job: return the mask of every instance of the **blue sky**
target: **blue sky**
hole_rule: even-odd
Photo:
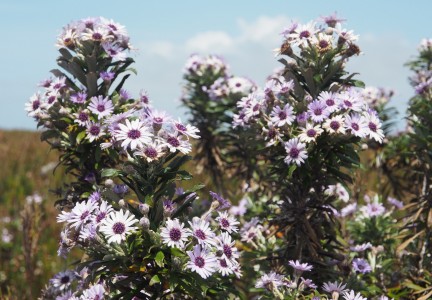
[[[37,91],[37,83],[50,76],[49,70],[55,68],[56,50],[55,41],[63,26],[71,21],[92,16],[103,16],[125,25],[131,37],[131,43],[139,50],[133,54],[138,75],[129,80],[125,87],[136,96],[141,89],[147,90],[154,106],[158,109],[167,111],[172,115],[185,119],[185,110],[181,108],[178,99],[181,93],[182,67],[191,53],[211,53],[223,56],[231,68],[231,73],[241,76],[247,76],[262,86],[266,76],[279,64],[273,56],[272,49],[278,47],[280,42],[279,32],[293,20],[305,23],[318,17],[336,12],[347,20],[343,27],[354,30],[360,37],[359,44],[363,52],[361,56],[352,59],[348,65],[348,70],[360,73],[358,77],[368,85],[380,86],[394,89],[396,93],[393,104],[404,116],[407,100],[413,93],[408,83],[409,70],[402,65],[415,55],[417,46],[422,38],[431,37],[432,20],[430,16],[432,1],[425,0],[409,1],[371,0],[355,1],[278,1],[238,0],[200,1],[196,0],[172,1],[84,1],[43,1],[3,0],[0,4],[0,29],[2,36],[0,47],[0,57],[4,72],[0,72],[1,105],[0,116],[0,129],[22,129],[33,130],[37,127],[32,119],[26,116],[24,105],[32,94]]]

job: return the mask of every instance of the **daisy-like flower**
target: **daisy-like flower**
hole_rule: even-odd
[[[280,128],[276,127],[275,126],[272,122],[268,122],[267,127],[262,127],[263,134],[264,136],[264,140],[266,140],[266,147],[269,147],[274,145],[282,141],[282,133],[280,132]]]
[[[95,210],[94,214],[95,216],[95,220],[96,224],[100,224],[106,217],[114,211],[113,207],[106,201],[104,200],[102,200],[99,207]]]
[[[130,121],[126,119],[124,124],[118,123],[119,129],[115,134],[115,138],[119,141],[123,141],[120,145],[126,150],[129,146],[133,151],[138,147],[142,147],[146,144],[151,143],[152,139],[151,140],[152,134],[148,126],[144,123],[138,119]]]
[[[287,155],[284,160],[286,164],[296,163],[298,166],[302,164],[308,156],[305,148],[305,144],[299,141],[299,138],[293,138],[284,144]]]
[[[190,259],[191,260],[187,262],[186,267],[187,268],[198,273],[201,277],[205,279],[212,275],[216,271],[218,267],[218,261],[215,255],[209,251],[209,249],[205,247],[201,248],[198,244],[194,246],[193,251],[186,251]]]
[[[85,32],[82,33],[81,38],[84,40],[90,40],[96,42],[103,42],[112,40],[114,37],[110,34],[106,28],[102,27],[96,27],[92,29],[88,28]]]
[[[339,22],[335,27],[335,31],[339,38],[338,40],[338,44],[344,44],[342,43],[350,44],[356,41],[357,41],[359,36],[354,34],[353,30],[349,30],[342,28],[342,26]]]
[[[362,207],[361,209],[365,217],[369,217],[369,218],[382,215],[384,214],[386,210],[384,206],[380,203],[372,202],[373,203],[368,203],[367,205]]]
[[[312,120],[312,121],[316,123],[320,123],[327,119],[331,111],[327,110],[327,106],[324,102],[317,100],[315,100],[308,104],[308,114]]]
[[[293,111],[293,107],[291,105],[287,104],[282,108],[278,107],[280,106],[275,106],[272,111],[270,115],[271,121],[274,124],[279,127],[281,127],[285,125],[291,125],[295,118]]]
[[[272,291],[275,287],[276,289],[279,287],[283,285],[284,285],[284,276],[276,273],[272,271],[270,273],[262,275],[257,281],[255,285],[256,288],[264,288],[270,291]]]
[[[314,282],[310,279],[306,279],[302,277],[301,278],[301,284],[308,288],[317,289],[317,285],[313,283]]]
[[[69,212],[62,211],[62,213],[57,216],[57,222],[66,222],[77,229],[84,226],[86,224],[93,221],[94,217],[92,213],[97,209],[97,204],[89,200],[77,203],[76,203],[73,209]]]
[[[71,28],[69,28],[65,30],[58,36],[56,46],[60,48],[65,47],[72,49],[76,46],[78,36],[75,30]]]
[[[335,282],[327,282],[323,284],[323,290],[331,294],[336,293],[340,294],[345,291],[346,291],[345,286],[346,288],[346,284],[340,283],[339,284],[336,280]]]
[[[343,292],[343,296],[345,300],[367,300],[367,298],[362,296],[360,293],[355,294],[355,291],[351,290],[349,291],[347,291]]]
[[[70,270],[66,270],[58,273],[51,279],[50,278],[50,283],[56,288],[61,291],[68,289],[73,281],[76,279],[76,273]]]
[[[332,49],[332,43],[333,45],[332,36],[330,35],[328,35],[324,33],[319,33],[319,34],[312,37],[311,44],[316,48],[319,53],[325,53]]]
[[[125,49],[121,46],[117,44],[115,44],[108,42],[106,42],[101,44],[107,54],[115,61],[122,61],[126,60],[126,56]]]
[[[335,112],[335,111],[339,110],[339,100],[338,95],[332,92],[322,91],[318,96],[317,100],[325,104],[326,108],[327,111],[331,113]]]
[[[219,224],[221,230],[227,231],[229,233],[236,232],[238,231],[238,227],[237,225],[241,223],[235,219],[232,215],[229,215],[228,211],[222,211],[224,212],[219,211],[218,213],[219,215],[216,219],[216,220]]]
[[[344,125],[345,120],[343,116],[341,115],[337,115],[327,120],[326,120],[323,126],[324,129],[331,134],[336,134],[340,133],[341,134],[345,134],[345,130],[346,132]]]
[[[401,201],[397,200],[397,199],[392,197],[388,197],[387,200],[388,202],[394,206],[399,209],[402,209],[404,205],[405,204]]]
[[[308,123],[307,122],[306,127],[302,128],[302,132],[300,133],[298,137],[301,142],[307,143],[314,142],[319,135],[324,131],[321,127],[320,125],[313,126],[315,125]]]
[[[188,241],[188,237],[190,236],[190,230],[184,228],[184,224],[180,223],[178,219],[167,219],[165,227],[162,227],[161,232],[161,236],[164,243],[171,247],[176,247],[181,249],[184,248],[184,244]]]
[[[364,274],[368,273],[372,271],[372,269],[368,262],[365,259],[361,258],[355,258],[354,260],[353,258],[352,264],[354,271]]]
[[[50,90],[58,92],[65,87],[66,87],[66,82],[65,84],[66,78],[62,76],[56,78],[52,81],[50,86],[49,89]]]
[[[227,84],[229,89],[229,92],[233,94],[237,94],[237,93],[245,95],[250,93],[254,91],[256,88],[255,84],[250,80],[246,78],[242,77],[232,77],[227,80]]]
[[[235,268],[232,263],[228,260],[224,258],[218,258],[218,267],[217,271],[223,276],[227,276],[234,273],[234,268]]]
[[[209,222],[208,222],[197,217],[194,217],[191,223],[189,220],[189,223],[191,227],[192,236],[197,240],[200,245],[207,246],[216,245],[215,234],[211,229],[210,226]]]
[[[357,209],[357,203],[351,203],[353,204],[348,204],[348,205],[341,209],[341,214],[340,212],[341,217],[345,217],[354,213]]]
[[[281,76],[279,80],[280,82],[274,86],[274,93],[278,95],[288,95],[290,92],[294,90],[295,85],[293,80],[286,81],[284,77]]]
[[[345,121],[345,128],[351,132],[354,135],[361,138],[366,136],[368,131],[368,128],[366,123],[366,119],[362,116],[358,114],[354,113],[356,114],[351,114],[346,116]]]
[[[96,284],[83,291],[81,298],[84,300],[101,300],[105,298],[105,289],[104,285],[99,283],[100,284]]]
[[[365,102],[362,96],[363,95],[353,88],[351,88],[339,94],[338,93],[339,100],[339,104],[341,108],[358,112],[362,111],[365,105]]]
[[[74,122],[83,127],[86,127],[87,124],[90,120],[90,116],[88,111],[86,110],[79,110],[78,112],[73,114],[74,118],[75,116]]]
[[[125,237],[130,234],[138,228],[134,224],[138,222],[134,215],[127,210],[121,210],[119,211],[111,212],[101,223],[99,230],[101,232],[108,238],[108,243],[120,243],[127,238]]]
[[[300,261],[298,260],[295,261],[291,260],[287,263],[292,267],[293,267],[296,272],[300,272],[301,273],[305,271],[311,271],[312,269],[314,267],[306,263],[300,263]]]
[[[209,193],[213,200],[218,202],[217,210],[219,211],[227,209],[231,207],[231,202],[227,199],[224,198],[220,195],[219,194],[212,191],[209,192]]]
[[[222,232],[220,236],[218,237],[218,241],[219,243],[217,247],[220,252],[221,250],[222,256],[222,258],[224,258],[233,264],[237,263],[236,259],[240,258],[239,257],[239,254],[237,248],[233,245],[235,245],[235,241],[232,240],[232,238],[228,232]]]
[[[70,101],[74,102],[72,103],[82,104],[86,102],[87,98],[87,94],[84,92],[79,92],[70,96]]]
[[[166,148],[156,140],[144,145],[136,151],[135,150],[134,155],[143,157],[144,158],[149,162],[155,161],[157,160],[164,155],[166,151],[165,150]]]
[[[124,38],[128,36],[125,26],[118,23],[111,19],[109,20],[105,18],[101,17],[100,20],[101,24],[106,27],[106,28],[109,32],[111,34],[117,37]]]
[[[293,33],[289,34],[288,37],[293,40],[294,44],[296,44],[302,46],[307,46],[309,41],[311,40],[313,36],[317,31],[318,30],[315,25],[315,22],[310,22],[306,24],[300,24]]]
[[[87,134],[86,136],[90,143],[98,139],[105,134],[105,129],[100,123],[96,123],[91,121],[89,121],[86,126],[86,130]]]
[[[100,96],[95,96],[90,99],[90,103],[88,107],[88,108],[92,113],[96,114],[99,120],[107,116],[111,115],[114,109],[114,107],[112,101],[107,97],[104,98],[102,95],[98,95]]]
[[[25,105],[25,109],[30,117],[34,117],[36,116],[41,112],[42,106],[43,101],[42,96],[40,93],[37,93],[30,97],[30,99]]]
[[[372,246],[370,242],[366,242],[368,243],[362,243],[364,244],[357,245],[350,247],[350,250],[356,252],[362,252],[368,249],[372,248]]]
[[[114,79],[115,75],[115,74],[116,73],[107,71],[103,71],[101,72],[100,72],[99,76],[103,81],[108,83],[112,81]]]
[[[192,147],[190,143],[187,139],[185,139],[183,135],[179,136],[175,134],[171,134],[167,133],[163,136],[165,144],[173,154],[174,152],[179,151],[184,154],[187,154],[192,151]]]
[[[338,17],[336,12],[334,12],[334,13],[328,16],[323,16],[319,19],[323,22],[327,24],[327,26],[334,28],[337,25],[335,24],[341,23],[346,21],[346,19],[340,18]]]
[[[195,139],[199,139],[201,137],[196,133],[199,133],[199,129],[196,127],[189,124],[184,125],[179,121],[178,121],[173,122],[173,123],[175,130],[181,134],[188,136]]]
[[[373,139],[379,143],[383,143],[382,142],[384,138],[384,133],[382,129],[381,128],[382,125],[380,120],[379,119],[375,114],[371,113],[366,113],[365,116],[366,121],[368,129],[368,133],[369,137]]]

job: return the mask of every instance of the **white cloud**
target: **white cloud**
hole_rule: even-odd
[[[155,41],[157,42],[150,43],[148,46],[144,47],[146,53],[150,55],[159,56],[166,59],[170,59],[174,57],[174,51],[175,47],[171,42],[167,41]]]
[[[235,38],[231,37],[228,33],[221,31],[209,31],[205,32],[202,32],[187,40],[185,44],[185,50],[191,52],[200,52],[209,53],[228,52],[234,49]]]
[[[270,16],[260,16],[259,18],[251,22],[247,22],[245,19],[240,19],[237,21],[238,25],[242,32],[241,36],[241,40],[244,42],[252,41],[257,42],[276,42],[281,39],[279,34],[290,22],[288,18],[284,16],[268,17]]]

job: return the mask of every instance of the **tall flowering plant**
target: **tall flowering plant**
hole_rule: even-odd
[[[57,42],[61,56],[56,60],[61,68],[52,71],[54,78],[42,82],[43,92],[36,93],[25,106],[28,113],[44,129],[41,137],[60,153],[59,164],[64,164],[74,181],[59,192],[60,199],[56,204],[61,211],[56,220],[64,225],[59,244],[58,256],[67,257],[72,248],[81,248],[85,254],[75,269],[63,271],[54,276],[41,296],[45,299],[122,299],[188,298],[201,298],[218,292],[228,297],[230,291],[224,278],[240,276],[239,257],[232,234],[236,229],[222,220],[231,219],[226,210],[228,203],[217,194],[213,195],[214,200],[206,213],[192,218],[189,214],[201,184],[184,191],[179,183],[192,177],[183,167],[192,148],[191,140],[199,138],[197,128],[173,119],[151,107],[147,95],[143,92],[136,100],[122,87],[130,73],[133,59],[127,56],[131,48],[125,28],[114,21],[101,18],[90,18],[72,23],[65,27]]]
[[[194,54],[187,61],[184,68],[184,87],[181,99],[183,103],[188,109],[190,116],[190,122],[199,129],[201,137],[197,144],[195,160],[196,158],[199,168],[207,170],[211,175],[213,184],[221,191],[223,187],[223,179],[228,177],[238,179],[243,177],[247,179],[252,177],[252,164],[254,167],[256,161],[245,135],[240,135],[238,131],[232,129],[231,124],[237,101],[256,89],[256,85],[249,79],[232,75],[228,66],[223,59],[215,55],[202,56]],[[236,174],[241,176],[232,176]]]
[[[345,65],[352,56],[360,54],[360,50],[356,43],[358,37],[350,30],[344,29],[336,16],[324,18],[322,24],[311,22],[307,24],[293,23],[282,32],[283,42],[277,53],[282,57],[279,61],[285,65],[281,76],[270,78],[263,89],[258,89],[237,103],[238,111],[234,116],[233,126],[257,133],[266,144],[265,148],[260,154],[267,166],[267,175],[260,180],[270,183],[272,198],[277,201],[279,209],[274,211],[272,223],[284,234],[285,246],[276,253],[269,254],[272,259],[284,262],[290,259],[302,259],[316,266],[314,270],[323,281],[331,272],[329,266],[338,265],[342,268],[344,256],[337,253],[341,246],[336,240],[338,228],[332,209],[334,197],[325,193],[326,187],[339,183],[345,186],[352,182],[352,172],[359,163],[358,151],[361,141],[371,139],[381,144],[384,137],[381,122],[376,111],[369,106],[362,91],[363,84],[345,70]]]

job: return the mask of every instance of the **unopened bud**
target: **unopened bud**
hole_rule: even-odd
[[[104,183],[105,186],[109,188],[113,187],[114,185],[114,183],[112,179],[106,179]]]
[[[147,215],[149,213],[149,209],[150,209],[149,205],[145,203],[140,203],[138,209],[139,207],[140,212],[144,215]]]
[[[118,202],[119,206],[123,208],[124,207],[126,206],[126,203],[124,199],[120,199]]]
[[[143,229],[144,230],[148,230],[150,227],[150,222],[148,218],[147,217],[143,217],[139,220],[139,224]]]

